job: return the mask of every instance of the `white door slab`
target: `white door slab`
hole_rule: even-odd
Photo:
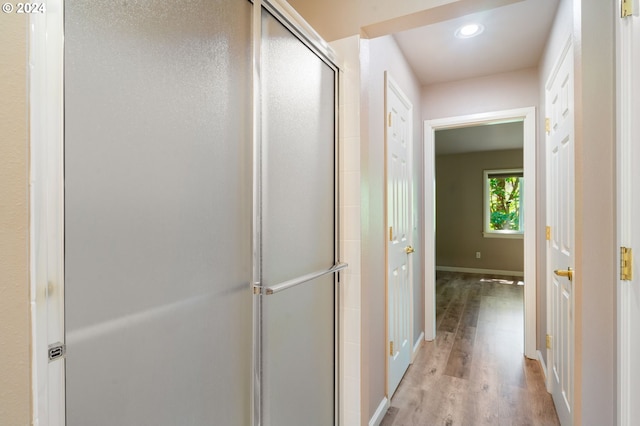
[[[574,345],[574,300],[573,283],[576,277],[567,276],[561,271],[570,271],[574,266],[574,122],[573,50],[569,40],[546,86],[546,108],[549,125],[546,141],[547,159],[547,188],[548,223],[551,228],[551,237],[548,243],[548,274],[550,322],[548,325],[552,341],[552,347],[548,354],[548,362],[552,385],[552,396],[562,425],[572,425],[573,411]]]
[[[412,184],[411,159],[412,127],[412,105],[392,79],[386,74],[386,162],[387,231],[388,235],[387,251],[388,267],[387,288],[388,336],[388,397],[392,396],[409,365],[411,356],[412,306],[411,260],[413,251],[411,238],[412,230],[411,190]]]
[[[435,323],[435,219],[435,131],[440,130],[484,124],[494,124],[517,121],[523,121],[523,145],[525,182],[523,193],[536,194],[536,112],[534,106],[516,109],[489,112],[424,121],[424,242],[425,246],[423,258],[425,271],[425,340],[434,340],[436,336]],[[525,233],[524,238],[524,312],[525,316],[524,333],[524,356],[533,359],[537,359],[536,334],[536,296],[537,292],[536,255],[537,232],[536,225],[536,197],[525,197],[523,201]]]

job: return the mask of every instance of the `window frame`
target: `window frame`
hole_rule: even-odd
[[[483,236],[486,238],[502,238],[523,239],[525,230],[524,225],[524,185],[520,184],[519,213],[519,220],[520,230],[492,230],[490,224],[490,191],[489,177],[493,175],[506,175],[513,174],[514,176],[521,175],[520,179],[524,179],[524,172],[523,168],[511,168],[509,169],[487,169],[483,171]]]

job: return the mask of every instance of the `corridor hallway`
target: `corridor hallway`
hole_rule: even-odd
[[[425,342],[413,364],[409,368],[391,401],[391,406],[382,422],[381,426],[418,425],[474,426],[479,425],[560,425],[550,396],[545,388],[543,371],[537,361],[523,357],[523,287],[521,278],[438,272],[436,284],[436,318],[437,336],[434,342]]]

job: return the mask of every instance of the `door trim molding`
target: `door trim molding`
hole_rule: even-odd
[[[537,194],[536,141],[536,107],[523,108],[490,112],[430,120],[424,120],[424,230],[425,300],[425,340],[435,340],[435,233],[435,154],[434,147],[436,130],[515,121],[523,121],[524,141],[523,145],[524,169],[526,176],[524,191],[528,194]],[[524,353],[527,358],[537,359],[536,343],[536,297],[537,293],[536,272],[536,239],[537,235],[536,224],[537,213],[536,208],[536,197],[529,196],[524,199],[525,219],[524,254],[524,274],[525,278],[524,305],[525,324],[524,329]]]
[[[64,0],[47,0],[47,14],[31,14],[29,18],[29,59],[30,65],[28,82],[30,126],[30,254],[30,290],[32,355],[31,362],[32,421],[34,425],[65,425],[65,364],[64,357],[49,363],[47,352],[48,346],[56,342],[64,343],[64,229],[63,134],[64,128],[63,83],[64,49],[63,32]]]
[[[637,92],[634,88],[633,35],[633,20],[637,18],[637,13],[625,19],[617,19],[616,26],[616,104],[617,108],[616,163],[617,174],[616,193],[617,225],[617,246],[632,247],[632,193],[633,148],[634,120],[634,96]],[[631,376],[633,355],[632,344],[632,319],[630,303],[632,299],[632,293],[628,282],[621,281],[618,275],[616,279],[617,289],[617,375],[617,424],[623,426],[631,425],[633,420],[632,415],[633,397]]]
[[[389,399],[385,396],[380,403],[377,408],[373,415],[369,421],[368,426],[379,426],[384,418],[389,407],[390,407],[390,403]]]

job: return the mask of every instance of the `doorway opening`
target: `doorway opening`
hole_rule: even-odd
[[[435,244],[436,221],[435,186],[435,149],[436,131],[509,123],[522,123],[522,152],[524,177],[522,190],[523,194],[533,194],[534,196],[524,197],[522,201],[522,218],[524,233],[523,237],[524,298],[524,356],[533,359],[537,358],[536,343],[536,247],[535,243],[536,227],[536,192],[535,107],[492,112],[424,121],[424,170],[425,174],[424,191],[425,203],[424,207],[425,275],[425,340],[433,340],[436,336],[436,290],[435,275],[436,271]]]

